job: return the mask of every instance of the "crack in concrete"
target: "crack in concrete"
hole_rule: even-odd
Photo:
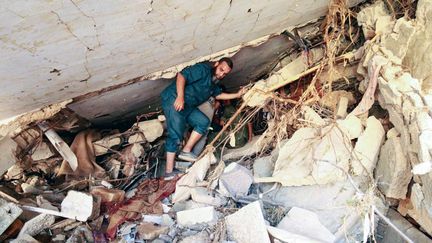
[[[216,40],[218,35],[221,28],[221,27],[225,21],[225,20],[230,12],[232,5],[232,0],[229,3],[229,7],[227,11],[226,12],[226,13],[221,22],[218,26],[217,30],[215,31],[216,35],[215,33],[216,38],[214,38],[212,43],[210,44],[210,48],[212,52],[214,52],[213,47],[214,44]]]
[[[87,73],[87,77],[84,79],[79,80],[79,82],[87,82],[91,77],[92,76],[89,71],[87,66],[88,64],[88,55],[90,51],[93,51],[93,49],[92,49],[88,46],[75,34],[73,32],[67,23],[64,22],[61,18],[59,14],[54,11],[50,11],[57,16],[59,22],[64,25],[68,32],[78,40],[82,45],[86,47],[85,58],[84,69],[85,69]]]
[[[81,44],[85,46],[88,51],[93,50],[88,46],[74,33],[73,32],[68,24],[62,20],[60,16],[57,12],[53,11],[50,12],[54,14],[57,16],[59,22],[63,25],[64,25],[68,32],[78,40]]]
[[[70,0],[70,1],[78,10],[84,16],[92,20],[93,24],[93,28],[95,33],[96,40],[98,44],[91,49],[94,49],[101,46],[99,38],[99,35],[97,29],[97,25],[95,19],[91,16],[85,13],[74,1],[75,0]]]

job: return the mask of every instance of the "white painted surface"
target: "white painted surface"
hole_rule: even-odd
[[[285,28],[303,23],[320,16],[326,12],[328,0],[275,0],[271,1],[253,0],[186,1],[174,0],[159,1],[141,0],[63,0],[36,0],[30,1],[18,0],[14,1],[0,0],[0,85],[0,120],[50,104],[58,102],[158,71],[253,40],[266,35],[279,32]]]

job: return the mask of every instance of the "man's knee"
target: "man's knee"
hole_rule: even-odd
[[[204,134],[207,132],[208,128],[210,125],[210,120],[205,116],[203,116],[201,117],[195,121],[195,125],[194,130],[199,133],[203,135]]]

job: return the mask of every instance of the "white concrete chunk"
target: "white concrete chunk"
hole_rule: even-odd
[[[8,202],[0,197],[0,236],[21,214],[22,213],[22,209],[17,206],[16,204]]]
[[[277,228],[283,229],[287,231],[292,233],[309,237],[318,241],[325,242],[334,242],[335,237],[328,229],[323,226],[319,220],[317,215],[313,212],[308,210],[296,207],[293,207],[277,226]]]
[[[210,207],[206,207],[188,210],[177,212],[177,222],[180,226],[187,227],[195,224],[206,223],[214,223],[216,222],[218,218],[215,210],[212,206]]]
[[[366,172],[371,173],[375,167],[380,149],[382,143],[384,138],[385,132],[379,120],[372,116],[367,119],[366,129],[358,139],[356,144],[354,148],[354,157],[352,161],[353,173],[356,175],[361,175],[366,168]]]
[[[81,221],[87,221],[88,217],[90,217],[92,213],[93,207],[93,197],[85,193],[70,190],[61,204],[61,213],[68,215],[72,218]]]
[[[348,115],[345,119],[341,120],[337,120],[337,123],[350,140],[357,138],[358,138],[363,131],[363,127],[361,121],[357,116],[353,115]]]
[[[161,136],[162,136],[164,130],[163,127],[162,123],[157,119],[153,119],[155,120],[151,120],[140,122],[138,124],[139,130],[143,133],[145,137],[148,142],[152,142],[154,141]]]
[[[226,224],[227,228],[227,232],[230,239],[235,241],[238,243],[246,243],[255,242],[266,243],[270,243],[270,241],[265,222],[261,209],[260,203],[256,201],[242,208],[235,213],[225,217]]]

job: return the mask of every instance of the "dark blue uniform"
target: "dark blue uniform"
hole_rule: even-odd
[[[205,62],[190,66],[182,70],[181,73],[186,79],[184,95],[185,104],[183,111],[176,111],[173,104],[177,96],[176,82],[174,82],[165,89],[161,94],[163,111],[166,117],[168,134],[165,147],[167,152],[176,152],[181,141],[187,124],[191,125],[195,131],[201,134],[205,134],[210,124],[209,119],[196,107],[208,100],[211,96],[215,97],[222,93],[221,88],[214,83],[213,78],[212,66],[210,62]]]

